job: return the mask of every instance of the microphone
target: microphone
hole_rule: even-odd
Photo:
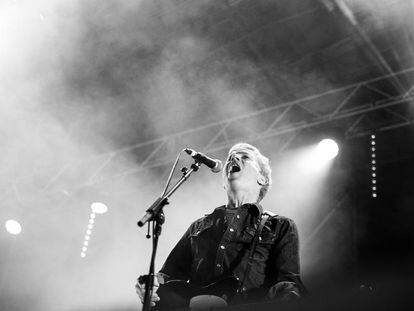
[[[204,164],[211,169],[212,172],[217,173],[221,171],[223,167],[222,161],[221,161],[217,159],[213,159],[200,152],[198,152],[192,149],[186,147],[185,152],[188,154],[192,157],[198,162]]]

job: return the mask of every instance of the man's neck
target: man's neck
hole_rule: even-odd
[[[239,192],[237,193],[228,195],[228,201],[227,208],[238,208],[244,204],[251,203],[249,204],[257,203],[258,199],[258,195],[255,193],[243,192]]]

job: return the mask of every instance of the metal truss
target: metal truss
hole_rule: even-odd
[[[404,76],[409,80],[409,76],[414,74],[414,67],[401,71],[298,99],[282,103],[276,106],[237,116],[152,140],[135,144],[131,146],[95,156],[73,163],[69,163],[53,176],[45,186],[43,192],[55,189],[60,180],[72,172],[84,172],[84,177],[79,181],[64,187],[74,188],[90,186],[98,183],[125,177],[149,169],[162,166],[172,162],[178,151],[185,147],[192,147],[205,152],[218,152],[228,148],[235,143],[242,141],[252,142],[273,137],[281,138],[278,145],[273,148],[276,153],[285,150],[298,134],[305,129],[333,123],[342,130],[346,137],[353,137],[403,126],[413,123],[413,118],[402,113],[397,108],[414,101],[414,85],[410,87],[402,94],[392,94],[382,91],[378,86],[397,76]],[[136,168],[131,170],[116,169],[118,163],[126,157],[133,155],[137,160]],[[359,95],[362,93],[376,99],[365,102],[361,102]],[[381,112],[381,123],[375,118]]]
[[[413,117],[406,112],[407,106],[414,101],[414,84],[401,94],[391,94],[380,86],[391,83],[390,78],[400,77],[408,81],[414,81],[414,67],[401,71],[286,102],[267,108],[219,121],[140,143],[66,164],[50,178],[39,193],[38,188],[31,186],[33,175],[14,182],[10,192],[5,188],[4,197],[8,193],[13,193],[18,197],[25,198],[29,196],[68,191],[104,183],[110,183],[126,178],[130,175],[141,173],[149,169],[161,167],[172,162],[178,152],[188,146],[211,154],[223,152],[236,142],[258,142],[265,139],[276,138],[278,143],[272,144],[272,154],[278,154],[288,148],[292,141],[306,129],[319,128],[333,124],[348,138],[389,130],[414,123]],[[136,168],[130,169],[130,164],[122,166],[126,159],[132,159],[136,162]],[[370,98],[365,101],[361,100],[361,93],[363,98]]]

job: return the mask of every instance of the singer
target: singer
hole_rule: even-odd
[[[271,170],[268,158],[262,155],[256,147],[245,143],[238,143],[230,149],[223,171],[224,188],[227,193],[228,204],[215,208],[212,213],[193,222],[171,252],[155,279],[155,287],[152,297],[152,305],[164,310],[188,306],[188,302],[197,304],[199,296],[211,301],[211,297],[217,297],[216,306],[241,303],[260,302],[267,300],[285,300],[296,299],[302,295],[305,290],[300,277],[298,234],[295,223],[291,219],[264,211],[260,203],[270,189],[271,183]],[[144,293],[143,285],[137,282],[136,291],[142,301]],[[173,302],[176,297],[178,302]]]

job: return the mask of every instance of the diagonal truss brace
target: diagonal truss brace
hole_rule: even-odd
[[[287,134],[292,135],[297,135],[298,131],[333,121],[353,118],[351,126],[344,130],[349,137],[367,134],[355,132],[355,129],[367,113],[380,110],[386,111],[395,115],[399,113],[390,110],[394,106],[414,101],[413,85],[402,94],[397,96],[393,96],[389,94],[384,94],[384,98],[378,101],[351,105],[353,97],[360,89],[371,90],[379,95],[379,91],[373,84],[396,76],[414,73],[414,66],[404,70],[324,92],[284,103],[247,114],[237,116],[202,126],[133,145],[89,158],[82,161],[92,161],[95,157],[97,162],[102,161],[89,175],[89,179],[80,181],[69,187],[75,188],[88,186],[105,180],[101,175],[112,162],[116,161],[116,157],[124,153],[133,153],[144,149],[147,156],[132,170],[121,171],[105,178],[109,179],[120,178],[148,169],[161,166],[170,163],[178,149],[167,152],[157,152],[168,144],[182,148],[185,142],[197,141],[202,151],[207,152],[213,152],[222,150],[240,141],[253,141]],[[335,98],[343,98],[338,102],[332,102],[329,110],[322,113],[316,110],[312,105],[315,101],[327,99],[329,95]],[[259,130],[255,128],[248,128],[246,133],[235,135],[231,130],[240,126],[249,127],[248,120],[258,119],[263,127]],[[43,190],[49,190],[55,181],[64,175],[74,167],[69,162],[56,175],[51,177]],[[289,117],[295,107],[310,112],[304,118],[294,122],[289,122]],[[391,128],[414,123],[412,119],[399,115],[401,123],[387,126]],[[293,138],[286,139],[282,149],[286,149]],[[213,137],[204,141],[199,141],[199,137]]]

